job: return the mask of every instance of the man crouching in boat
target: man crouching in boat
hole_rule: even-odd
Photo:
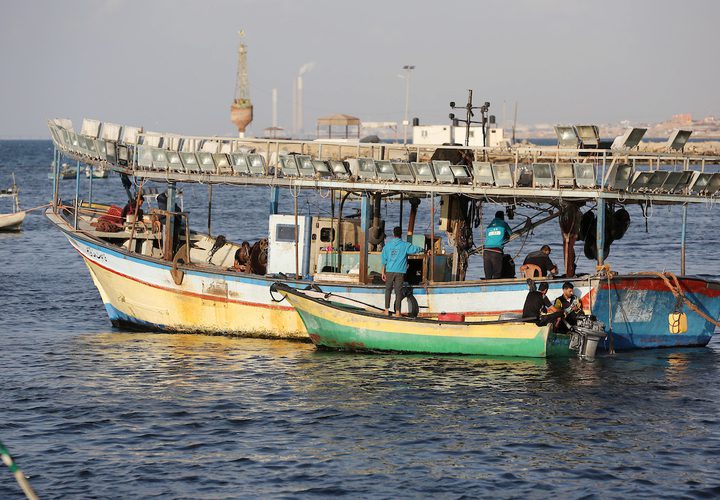
[[[554,308],[546,295],[549,288],[548,283],[544,282],[539,285],[537,290],[531,290],[527,296],[524,304],[522,316],[528,322],[533,321],[539,326],[544,326],[563,317],[564,313]]]
[[[573,326],[577,324],[577,320],[579,316],[583,316],[584,314],[579,298],[573,294],[574,287],[571,282],[564,282],[562,289],[562,295],[556,298],[553,307],[564,314],[564,320],[559,319],[555,325],[555,331],[561,333],[569,331],[569,326]]]
[[[402,229],[396,226],[393,230],[393,238],[388,241],[383,248],[381,256],[382,260],[382,278],[385,283],[385,303],[384,314],[389,316],[389,308],[392,291],[394,290],[395,294],[395,314],[400,315],[402,296],[402,289],[404,281],[404,277],[408,267],[408,255],[423,252],[425,249],[404,241],[400,239],[402,235]]]

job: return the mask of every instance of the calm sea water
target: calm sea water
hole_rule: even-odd
[[[317,352],[310,344],[209,336],[122,332],[111,327],[85,266],[61,234],[38,213],[28,216],[22,233],[0,235],[0,344],[2,375],[0,398],[0,439],[11,451],[42,498],[172,498],[333,497],[390,498],[413,497],[715,497],[720,495],[720,476],[715,458],[720,454],[720,343],[713,341],[708,348],[646,351],[599,357],[593,364],[574,360],[557,361],[428,356],[360,355]],[[632,207],[633,224],[628,235],[612,247],[610,263],[624,270],[679,269],[680,211],[657,207],[651,210],[647,233],[640,211]],[[50,142],[0,141],[0,185],[7,184],[15,171],[24,208],[47,203],[51,190],[47,174],[52,155]],[[266,230],[267,190],[244,191],[216,188],[212,225],[230,238],[259,238]],[[720,276],[718,208],[690,207],[687,272]],[[185,207],[198,214],[195,226],[203,227],[207,187],[185,187]],[[123,195],[117,176],[93,182],[94,197],[122,203]],[[536,230],[521,252],[560,239],[557,226]],[[0,468],[0,498],[18,498],[22,495],[9,471]],[[301,198],[302,209],[314,211],[323,197],[314,194]],[[74,190],[74,180],[61,181],[65,198]],[[383,208],[392,222],[397,206]],[[582,258],[581,269],[591,269],[591,263]]]

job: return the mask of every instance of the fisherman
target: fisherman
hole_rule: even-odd
[[[122,211],[121,216],[123,221],[127,222],[128,215],[134,215],[136,221],[141,221],[143,217],[143,211],[141,208],[144,202],[144,198],[141,194],[139,197],[131,200],[126,204]]]
[[[173,216],[173,229],[172,242],[173,252],[176,251],[179,246],[179,239],[180,231],[184,228],[182,222],[181,216],[177,214]],[[158,195],[156,199],[158,205],[158,209],[162,211],[168,211],[168,205],[167,192],[163,192]],[[162,214],[158,219],[163,226],[166,222],[166,216]],[[175,203],[174,212],[181,212],[181,210],[177,203]]]
[[[504,246],[510,238],[512,231],[504,219],[504,211],[497,211],[495,217],[485,231],[485,239],[483,253],[484,270],[486,279],[498,279],[502,277],[503,259]]]
[[[522,317],[526,322],[534,321],[537,326],[544,326],[563,316],[563,313],[555,309],[546,295],[549,287],[548,283],[544,282],[539,285],[537,290],[532,290],[527,294],[523,309]]]
[[[402,231],[401,227],[394,227],[393,232],[394,238],[390,239],[385,245],[382,251],[381,257],[382,261],[382,280],[385,281],[385,303],[384,314],[389,316],[389,308],[392,291],[394,290],[395,294],[395,314],[400,315],[402,296],[402,290],[405,274],[407,272],[408,264],[407,256],[411,254],[417,254],[425,250],[401,239]]]
[[[551,248],[547,245],[543,245],[539,251],[530,252],[526,257],[522,265],[528,264],[538,266],[541,271],[541,276],[547,276],[550,274],[555,275],[558,271],[557,267],[551,260],[549,256],[551,252]]]
[[[584,315],[579,298],[573,294],[574,287],[571,282],[565,282],[562,287],[562,295],[556,298],[553,304],[554,308],[563,313],[564,320],[557,320],[555,331],[558,332],[566,332],[568,329],[567,325],[574,326],[577,322],[578,316]]]

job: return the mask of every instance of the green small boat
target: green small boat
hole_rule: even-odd
[[[275,283],[270,290],[274,292],[279,292],[298,312],[314,344],[319,347],[342,350],[381,352],[393,352],[509,356],[546,358],[575,356],[578,346],[583,353],[583,343],[576,332],[569,334],[554,334],[549,326],[538,326],[533,322],[517,318],[505,320],[481,321],[445,321],[433,318],[387,317],[379,310],[348,305],[341,297],[331,300],[335,296],[294,289],[282,283]]]

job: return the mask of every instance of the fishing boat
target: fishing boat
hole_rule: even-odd
[[[142,220],[122,221],[115,232],[99,230],[98,222],[115,208],[81,198],[79,191],[70,203],[60,201],[56,187],[53,205],[46,215],[65,235],[87,264],[112,323],[120,327],[308,339],[306,327],[292,305],[271,301],[269,287],[278,280],[295,289],[317,284],[325,291],[382,308],[385,288],[380,278],[380,252],[384,234],[383,199],[396,205],[407,239],[428,252],[411,258],[402,313],[416,308],[421,317],[431,318],[442,312],[464,314],[468,319],[497,320],[502,314],[520,312],[528,291],[524,276],[475,281],[464,278],[468,259],[483,252],[481,245],[472,245],[472,219],[484,209],[502,206],[509,216],[520,202],[536,211],[514,229],[513,238],[525,237],[535,226],[559,219],[563,235],[564,276],[548,279],[551,294],[560,292],[563,281],[572,281],[588,315],[594,315],[608,327],[608,338],[600,348],[621,349],[706,345],[712,337],[720,311],[720,281],[684,275],[685,227],[680,235],[682,267],[677,275],[659,272],[646,274],[616,272],[606,258],[611,241],[620,237],[628,223],[622,209],[632,203],[689,207],[715,204],[720,190],[720,174],[705,169],[720,162],[719,157],[697,156],[680,152],[642,153],[629,148],[601,149],[586,146],[547,148],[524,146],[511,149],[456,146],[402,145],[268,140],[188,136],[150,132],[138,127],[96,122],[91,136],[75,133],[69,120],[50,120],[49,127],[56,150],[56,165],[65,157],[113,170],[139,185],[164,187],[167,204]],[[179,183],[225,184],[239,190],[264,186],[269,189],[268,237],[254,242],[229,241],[211,228],[212,188],[208,188],[208,231],[190,230],[189,214],[175,207]],[[299,192],[321,192],[329,205],[319,214],[282,213],[277,209],[282,192],[296,199]],[[575,276],[575,241],[598,266],[591,275]],[[417,234],[414,226],[421,202],[430,221],[428,234]],[[348,214],[349,207],[357,208],[357,217]],[[440,235],[447,235],[448,249]]]
[[[61,167],[57,173],[56,172],[55,164],[53,163],[51,166],[51,170],[48,174],[48,179],[53,180],[56,174],[59,179],[74,179],[77,175],[77,167],[72,167],[67,163],[62,163]]]
[[[311,295],[308,291],[297,290],[282,283],[274,283],[271,287],[271,293],[278,293],[291,303],[302,319],[312,341],[317,347],[354,351],[479,355],[536,357],[568,357],[577,353],[584,358],[593,359],[599,339],[605,339],[604,325],[592,319],[569,333],[553,333],[550,325],[538,326],[531,320],[515,317],[507,319],[466,321],[462,315],[439,315],[433,318],[389,317],[384,315],[381,309],[354,304],[328,293],[320,297]]]
[[[6,198],[11,200],[12,204],[12,213],[0,213],[0,231],[16,231],[20,230],[26,215],[26,211],[21,211],[19,207],[19,192],[15,182],[15,177],[13,173],[12,178],[12,184],[10,188],[4,190],[0,190],[0,198]]]
[[[101,167],[94,168],[88,164],[85,169],[85,174],[87,178],[107,178],[110,172],[108,169]]]

